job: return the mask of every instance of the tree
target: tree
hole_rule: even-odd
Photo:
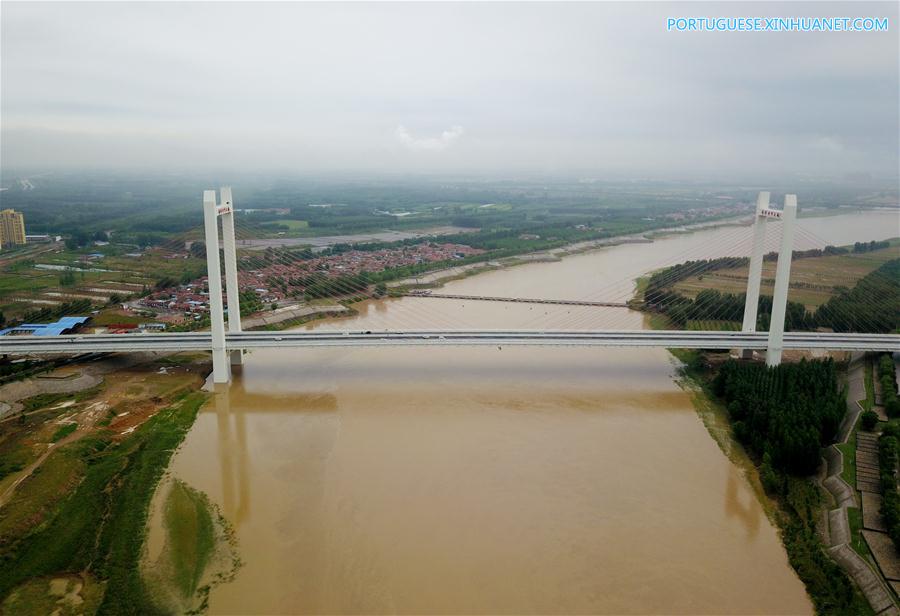
[[[70,250],[75,250],[86,245],[91,241],[89,235],[84,230],[75,230],[70,237],[65,240],[66,247]]]
[[[59,278],[59,282],[60,286],[64,287],[73,286],[75,283],[75,277],[74,272],[70,269],[66,269],[60,274]]]
[[[878,421],[878,415],[874,411],[868,410],[863,412],[861,416],[861,426],[864,430],[869,432],[873,431]]]
[[[205,242],[201,241],[194,241],[191,245],[189,251],[190,255],[193,257],[202,259],[206,257],[206,247]]]

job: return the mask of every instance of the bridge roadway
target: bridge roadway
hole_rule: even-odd
[[[439,346],[486,345],[641,347],[716,349],[724,348],[763,349],[767,347],[767,332],[750,333],[719,331],[625,330],[516,330],[321,331],[243,332],[226,334],[226,350],[267,348],[338,347],[365,346]],[[166,333],[68,335],[53,337],[22,336],[0,337],[0,354],[22,355],[40,353],[68,354],[72,353],[158,351],[165,352],[211,350],[212,342],[210,332]],[[857,334],[790,332],[784,334],[784,349],[900,352],[900,334]]]

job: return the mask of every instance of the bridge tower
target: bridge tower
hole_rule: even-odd
[[[215,190],[205,190],[203,194],[203,203],[208,279],[210,315],[212,340],[213,376],[213,383],[228,383],[231,375],[230,367],[225,347],[225,326],[219,255],[219,230],[218,219],[222,219],[222,229],[227,299],[228,299],[228,331],[232,333],[241,331],[239,296],[237,274],[232,195],[230,187],[221,187],[220,192],[221,203],[217,202]],[[230,352],[230,365],[240,365],[242,361],[241,350]]]
[[[770,321],[766,360],[768,366],[780,365],[783,344],[784,324],[793,245],[794,225],[796,219],[797,203],[796,194],[785,195],[784,210],[777,210],[769,207],[770,193],[763,190],[758,196],[753,228],[753,244],[748,275],[748,281],[742,327],[742,332],[755,332],[756,328],[757,316],[766,231],[766,224],[769,219],[782,220],[782,240],[778,258],[772,313]],[[746,359],[752,355],[752,351],[746,350],[741,352]]]
[[[780,365],[783,348],[783,341],[789,280],[792,260],[794,229],[797,211],[797,197],[793,194],[786,194],[782,214],[783,223],[782,230],[782,239],[777,262],[775,283],[766,357],[766,365],[771,366]]]

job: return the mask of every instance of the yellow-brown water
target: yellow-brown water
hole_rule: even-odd
[[[662,349],[516,348],[415,348],[274,350],[249,354],[242,374],[204,410],[172,463],[172,474],[209,495],[235,527],[243,567],[232,582],[214,588],[209,599],[211,613],[810,613],[811,605],[785,554],[778,537],[742,473],[719,449],[675,380],[676,362]],[[717,229],[490,273],[448,284],[447,293],[569,298],[618,296],[616,289],[630,290],[630,278],[679,255],[710,256],[731,231]],[[320,323],[313,327],[393,328],[450,327],[641,327],[640,315],[625,310],[421,299],[366,303],[352,322]],[[804,220],[832,243],[888,237],[895,214]]]

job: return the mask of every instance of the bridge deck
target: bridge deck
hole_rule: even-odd
[[[402,331],[385,331],[242,332],[226,334],[225,349],[230,350],[264,348],[288,348],[328,346],[433,346],[484,345],[647,347],[711,349],[766,349],[767,333],[632,330],[564,331],[516,330],[484,330],[452,331],[448,330]],[[0,338],[0,354],[114,352],[211,350],[212,342],[210,332],[190,333],[154,333],[111,335],[72,335],[49,338],[28,336]],[[784,349],[813,349],[843,351],[900,351],[900,334],[850,334],[791,332],[784,335]]]

